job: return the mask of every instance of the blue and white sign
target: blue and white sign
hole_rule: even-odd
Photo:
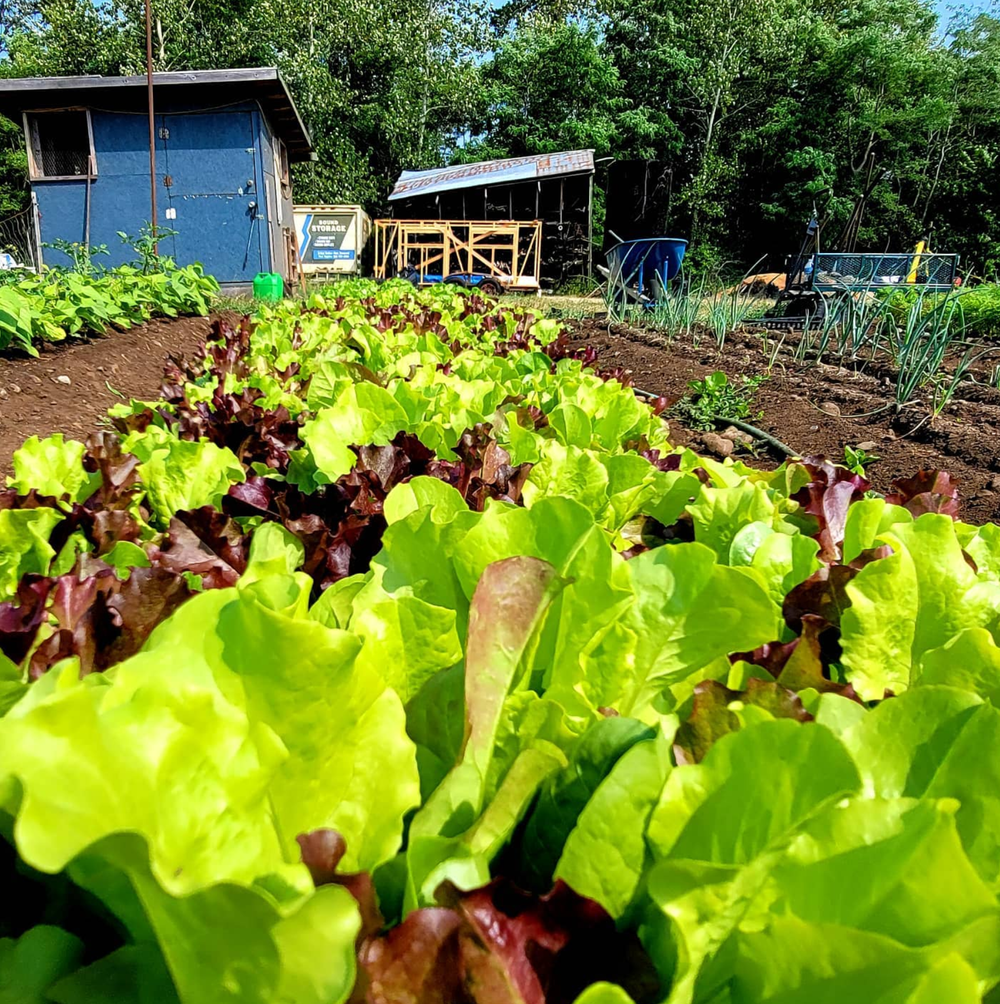
[[[348,249],[336,249],[318,248],[313,250],[312,255],[312,260],[317,261],[354,261],[356,256],[355,251]]]
[[[305,271],[356,272],[360,248],[359,233],[363,212],[360,207],[342,206],[322,207],[318,206],[296,207],[295,215],[298,243],[299,259]]]

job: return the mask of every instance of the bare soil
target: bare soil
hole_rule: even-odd
[[[576,343],[592,345],[599,352],[600,368],[623,367],[631,371],[635,386],[676,401],[688,391],[688,383],[720,369],[731,379],[769,373],[768,379],[755,391],[752,423],[803,455],[822,455],[843,463],[844,447],[874,442],[878,461],[869,465],[866,473],[876,491],[891,492],[894,479],[912,476],[922,469],[944,469],[960,482],[961,518],[973,523],[1000,520],[1000,392],[982,383],[966,383],[940,416],[930,420],[926,408],[917,404],[899,411],[883,407],[894,399],[890,375],[881,370],[852,369],[822,363],[808,366],[796,363],[787,349],[778,353],[772,366],[759,333],[746,332],[730,336],[721,352],[710,336],[702,336],[696,346],[690,338],[669,340],[647,328],[588,320],[574,323]],[[703,437],[669,416],[672,442],[704,449]],[[764,448],[755,459],[745,456],[751,465],[767,466],[781,459]],[[771,352],[781,336],[769,335]]]
[[[124,399],[158,399],[167,355],[191,355],[209,335],[213,318],[154,319],[124,332],[113,332],[104,336],[42,345],[38,359],[25,356],[0,357],[0,475],[10,474],[12,453],[31,435],[44,437],[60,431],[68,437],[83,439],[104,422],[108,408]]]
[[[709,337],[669,341],[651,329],[587,319],[573,323],[576,342],[596,347],[602,368],[623,367],[631,371],[636,386],[675,401],[686,393],[688,382],[720,369],[732,378],[770,372],[755,396],[753,423],[804,455],[823,455],[842,462],[845,447],[874,442],[878,459],[866,472],[877,491],[890,492],[893,480],[927,469],[945,469],[961,482],[962,517],[972,523],[1000,520],[1000,392],[984,384],[966,384],[944,413],[931,422],[921,407],[881,410],[893,397],[887,374],[823,364],[804,366],[795,362],[788,351],[778,353],[772,366],[759,334],[740,333],[730,337],[721,352]],[[10,472],[11,455],[29,435],[47,436],[57,431],[81,440],[104,422],[108,407],[126,398],[154,399],[159,396],[163,367],[168,355],[192,355],[209,334],[213,318],[156,319],[128,331],[44,347],[40,358],[0,357],[0,477]],[[702,435],[670,419],[673,442],[705,450]],[[781,459],[763,449],[746,460],[764,468]],[[825,413],[834,405],[839,415]]]

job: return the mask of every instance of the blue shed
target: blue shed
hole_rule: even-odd
[[[154,73],[156,172],[158,225],[178,233],[161,241],[161,253],[171,254],[180,265],[198,261],[225,286],[235,288],[248,285],[259,271],[279,272],[288,280],[293,272],[296,241],[289,163],[314,159],[309,135],[276,68]],[[60,240],[108,246],[110,256],[101,260],[114,265],[135,255],[118,237],[119,230],[134,235],[150,218],[149,132],[146,77],[79,77],[0,79],[0,113],[23,125],[42,262],[65,263],[63,253],[44,246]]]

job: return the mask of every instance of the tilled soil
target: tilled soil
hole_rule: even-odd
[[[167,355],[190,355],[209,335],[213,318],[197,318],[155,319],[124,332],[114,332],[102,337],[42,345],[40,357],[0,357],[0,476],[10,473],[11,454],[31,435],[45,437],[57,432],[81,440],[103,423],[108,408],[125,398],[158,399]]]
[[[983,384],[967,384],[942,415],[930,422],[919,405],[897,413],[893,407],[868,416],[891,401],[892,391],[884,373],[859,372],[834,365],[801,366],[782,351],[771,362],[757,333],[731,335],[721,351],[709,338],[668,341],[652,330],[590,319],[574,323],[576,342],[596,348],[601,368],[625,367],[638,387],[675,401],[686,393],[688,382],[720,369],[732,378],[770,373],[755,395],[753,423],[804,455],[821,454],[842,462],[846,445],[873,444],[879,458],[866,472],[877,491],[891,491],[893,479],[911,476],[921,469],[945,469],[961,483],[962,518],[975,523],[1000,519],[1000,392]],[[103,423],[108,407],[127,398],[154,399],[159,396],[163,367],[168,355],[191,355],[210,333],[213,318],[156,319],[126,332],[43,347],[40,358],[0,357],[0,476],[9,473],[11,453],[30,435],[47,436],[57,431],[81,440]],[[670,419],[673,442],[706,450],[703,436]],[[747,461],[765,467],[777,461],[764,448]]]
[[[961,517],[972,523],[1000,520],[1000,392],[983,384],[962,384],[956,397],[939,417],[929,421],[926,408],[916,405],[898,412],[892,407],[882,410],[893,398],[892,386],[885,373],[873,373],[824,364],[801,365],[786,351],[778,352],[772,366],[759,334],[741,333],[730,337],[720,351],[709,335],[694,345],[690,338],[669,340],[649,329],[590,320],[575,323],[575,341],[598,349],[600,369],[623,367],[630,371],[636,386],[674,401],[686,394],[689,382],[721,369],[732,379],[767,373],[769,378],[755,391],[752,423],[803,455],[822,455],[843,463],[845,445],[874,444],[878,461],[870,464],[866,473],[876,491],[891,492],[893,479],[911,476],[921,469],[944,469],[960,481]],[[703,437],[669,415],[672,442],[705,449]],[[745,455],[751,465],[766,466],[775,462],[764,447],[755,460]],[[771,332],[769,350],[779,341]]]

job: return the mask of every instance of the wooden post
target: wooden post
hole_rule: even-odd
[[[591,174],[589,180],[589,191],[587,211],[588,217],[588,245],[587,268],[587,276],[588,280],[592,280],[593,276],[593,222],[592,215],[594,180],[594,175]]]
[[[155,142],[155,130],[152,59],[152,41],[151,0],[145,0],[146,52],[148,116],[149,138],[150,192],[151,218],[152,235],[154,239],[154,253],[158,254],[158,242],[156,238],[158,227],[156,188]]]
[[[92,168],[92,158],[88,153],[87,162],[87,173],[85,189],[85,211],[84,242],[86,250],[89,256],[90,247],[91,196]]]
[[[43,265],[42,258],[42,246],[40,226],[40,214],[37,199],[37,195],[32,188],[31,197],[31,208],[33,224],[33,231],[35,243],[36,267],[38,274],[41,274]]]

